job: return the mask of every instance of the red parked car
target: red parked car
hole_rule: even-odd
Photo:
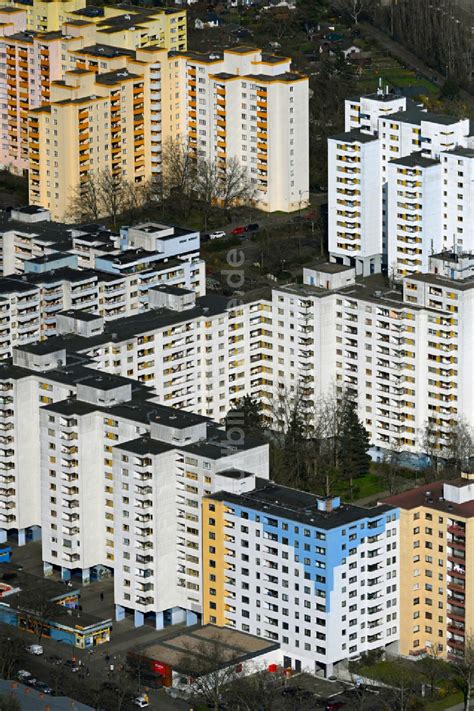
[[[234,228],[233,228],[231,232],[231,234],[236,235],[240,235],[246,232],[246,227],[242,226],[238,226]]]

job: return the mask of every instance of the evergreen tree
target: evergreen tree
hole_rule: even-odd
[[[261,434],[264,428],[264,420],[260,403],[249,395],[247,395],[235,403],[233,407],[229,410],[225,419],[225,425],[227,430],[231,428],[241,428],[244,434]]]
[[[353,491],[353,480],[366,474],[369,470],[371,459],[368,453],[370,447],[369,436],[367,431],[358,416],[354,402],[348,401],[346,402],[343,414],[338,446],[338,463],[341,474],[345,480],[349,480],[351,493],[351,498]]]

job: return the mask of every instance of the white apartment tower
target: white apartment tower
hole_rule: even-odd
[[[382,248],[382,214],[380,208],[382,197],[382,186],[379,157],[380,151],[379,139],[358,129],[347,132],[330,138],[328,142],[328,187],[329,219],[329,250],[334,260],[349,265],[355,262],[357,272],[365,275],[380,271]]]
[[[395,96],[381,89],[375,94],[347,100],[345,108],[345,129],[352,134],[357,131],[377,139],[372,152],[366,152],[370,163],[366,172],[378,175],[381,182],[379,194],[374,193],[372,181],[360,185],[360,201],[362,206],[369,205],[369,210],[380,214],[381,233],[376,241],[381,250],[381,258],[371,260],[376,264],[382,264],[399,279],[412,271],[427,270],[427,257],[442,248],[451,249],[455,238],[462,239],[459,248],[463,251],[470,251],[467,223],[470,215],[471,189],[469,155],[474,143],[469,120],[429,112],[403,97]],[[337,222],[329,215],[329,248],[331,260],[355,266],[359,274],[368,274],[366,263],[367,252],[372,254],[375,229],[362,231],[362,238],[352,248],[350,254],[341,254],[339,250]],[[405,212],[403,196],[398,189],[397,173],[405,169],[417,170],[410,164],[425,159],[438,162],[417,166],[423,173],[422,185],[404,197],[413,198],[409,207],[415,204],[415,212]],[[337,200],[331,176],[337,172],[339,156],[334,150],[334,138],[329,140],[329,205]],[[417,241],[400,251],[400,234],[404,231],[416,233]],[[439,161],[443,164],[443,184],[439,175]],[[400,220],[421,224],[403,227]],[[463,156],[454,157],[457,151],[466,152]],[[456,212],[451,208],[456,203]]]
[[[388,190],[387,209],[389,217],[388,224],[388,271],[394,278],[399,279],[415,272],[427,272],[429,255],[439,252],[443,247],[441,223],[441,203],[440,199],[442,176],[442,169],[440,161],[425,157],[419,152],[388,162]]]
[[[474,149],[458,147],[451,151],[440,155],[443,172],[442,221],[443,249],[452,250],[459,252],[474,252]]]

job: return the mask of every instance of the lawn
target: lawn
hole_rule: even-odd
[[[463,702],[463,697],[461,692],[457,692],[449,695],[442,699],[435,701],[427,702],[426,711],[443,711],[450,708],[455,705]]]
[[[383,478],[373,473],[369,473],[364,476],[354,480],[353,491],[353,500],[361,499],[372,496],[387,490],[387,485]],[[350,487],[346,481],[340,481],[335,483],[333,488],[334,494],[339,495],[346,500],[350,500]]]

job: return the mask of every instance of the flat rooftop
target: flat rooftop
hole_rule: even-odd
[[[365,133],[358,129],[354,129],[347,132],[343,132],[329,137],[331,140],[335,140],[339,142],[350,143],[368,143],[373,142],[379,140],[377,136],[370,134]]]
[[[228,628],[222,628],[211,625],[206,625],[190,631],[186,630],[169,637],[158,643],[142,648],[141,653],[147,658],[167,664],[177,671],[184,673],[190,670],[186,668],[186,662],[192,655],[193,661],[193,673],[197,671],[201,661],[203,674],[209,673],[209,660],[213,654],[213,648],[217,640],[221,649],[222,659],[222,668],[240,663],[270,652],[279,649],[279,644],[256,636]]]
[[[407,491],[384,499],[384,503],[406,510],[416,509],[422,507],[435,510],[451,516],[458,516],[466,518],[474,517],[474,500],[458,504],[444,498],[444,483],[457,487],[463,487],[473,483],[473,482],[467,479],[460,478],[455,480],[443,482],[439,481],[413,489]]]
[[[347,271],[354,269],[354,267],[349,266],[341,264],[334,262],[327,262],[318,264],[313,267],[307,267],[310,269],[321,272],[331,274],[341,273]]]
[[[234,494],[227,492],[218,492],[208,498],[226,502],[257,511],[266,515],[293,521],[297,521],[316,528],[328,530],[342,526],[368,518],[375,518],[391,510],[392,506],[384,504],[369,508],[362,507],[351,504],[342,504],[330,511],[322,511],[317,508],[319,498],[312,494],[276,484],[263,480],[259,480],[259,485],[252,491],[240,494]]]
[[[58,312],[57,315],[61,315],[69,317],[79,321],[88,322],[92,322],[97,320],[101,320],[104,318],[99,314],[97,314],[77,309],[78,310],[71,309]]]
[[[425,168],[440,165],[440,161],[423,156],[422,151],[417,151],[419,152],[414,152],[409,155],[388,161],[392,164],[403,166],[414,167],[420,167]]]

